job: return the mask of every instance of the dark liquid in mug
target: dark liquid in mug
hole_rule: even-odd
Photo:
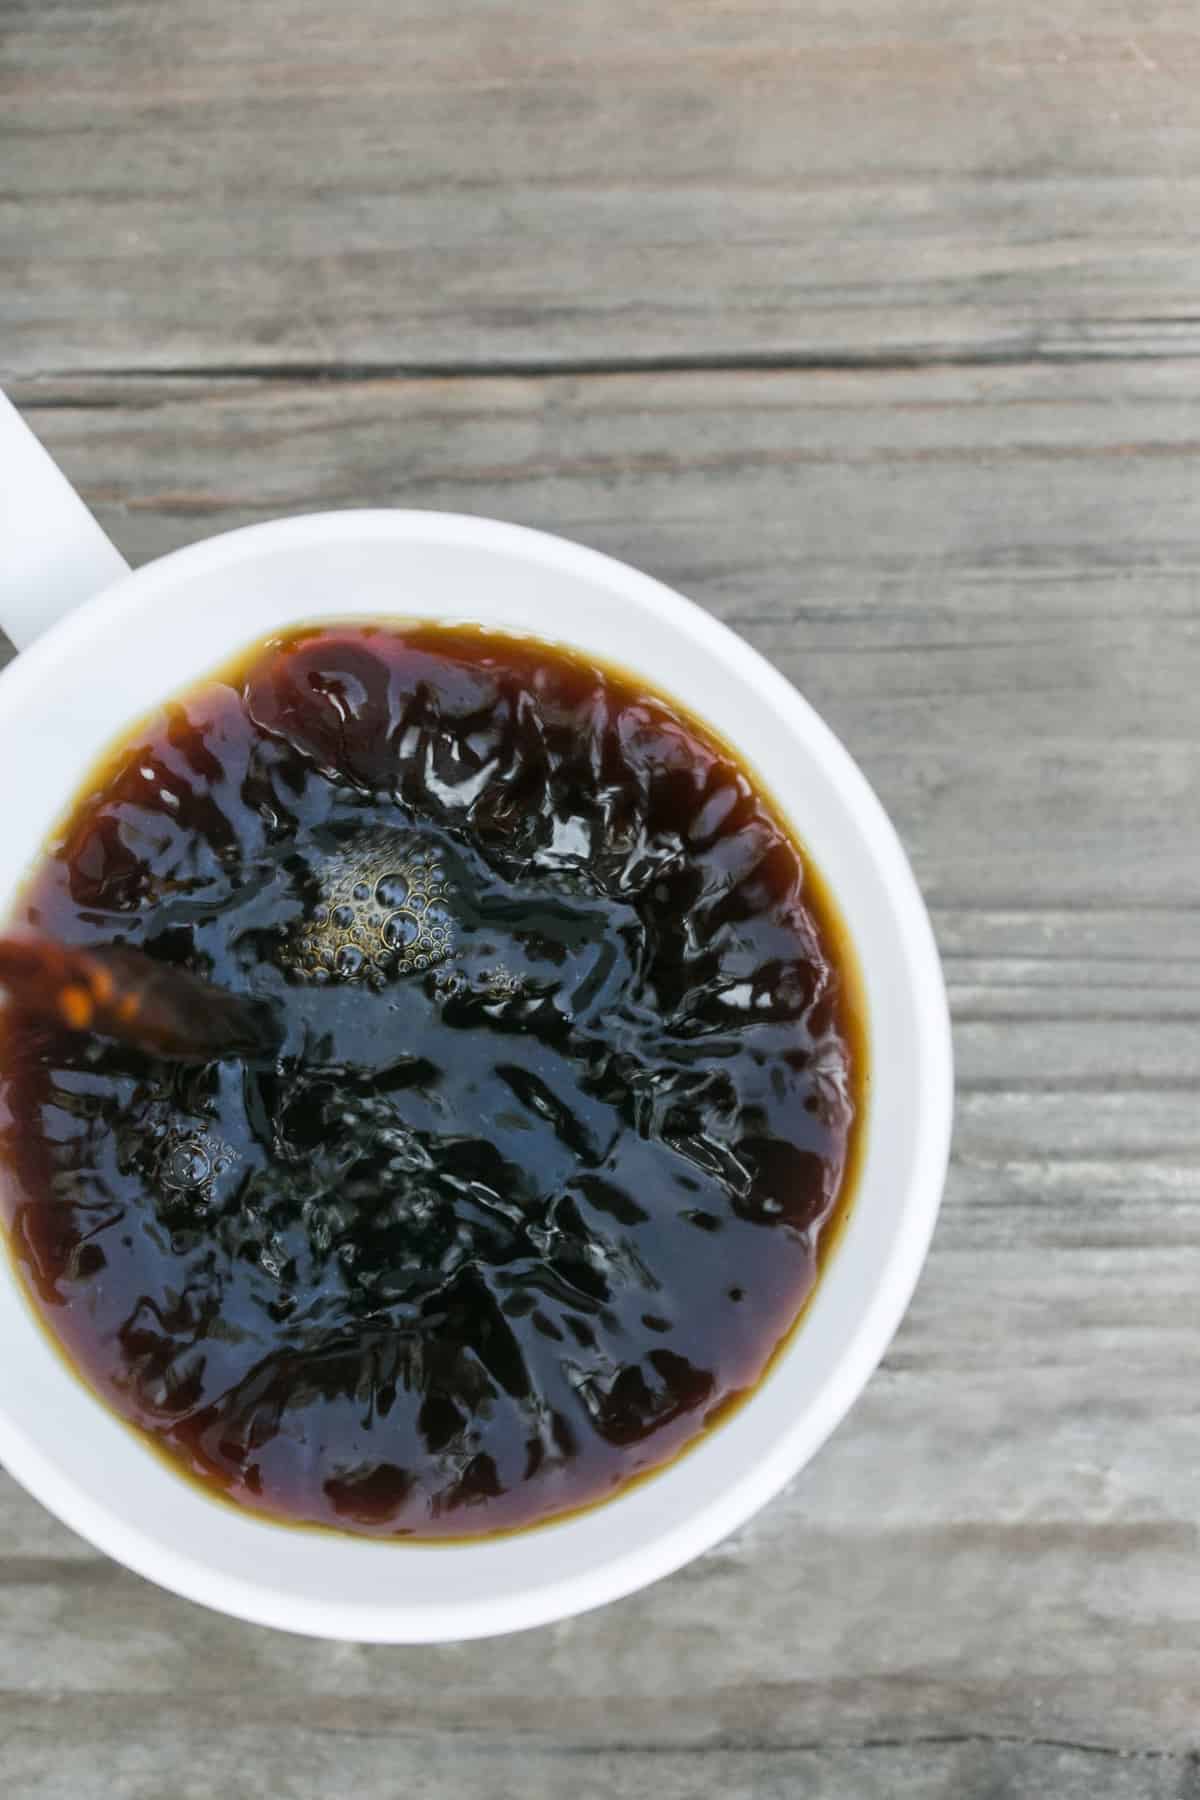
[[[680,1451],[758,1380],[807,1299],[844,1190],[865,1066],[842,940],[814,873],[754,780],[698,721],[629,678],[548,645],[472,630],[336,625],[273,639],[164,708],[105,761],[27,887],[16,920],[77,945],[122,942],[276,1004],[286,1032],[278,1057],[186,1067],[5,1015],[0,1108],[5,1214],[15,1261],[39,1312],[91,1389],[207,1488],[272,1517],[385,1536],[458,1537],[524,1526],[603,1499]]]

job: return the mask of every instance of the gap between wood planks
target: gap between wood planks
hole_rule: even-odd
[[[461,362],[449,359],[342,359],[196,364],[136,364],[54,369],[12,378],[11,386],[27,395],[21,404],[51,408],[79,404],[58,396],[39,399],[36,388],[42,383],[173,380],[203,382],[268,381],[297,384],[318,382],[471,380],[758,372],[803,373],[883,373],[925,369],[1107,363],[1126,361],[1174,361],[1200,355],[1200,349],[1117,346],[1103,342],[1054,344],[1032,336],[1028,341],[925,348],[826,352],[805,350],[666,353],[612,357],[513,357]],[[104,399],[96,405],[119,405],[120,401]],[[1125,322],[1152,326],[1155,320]]]

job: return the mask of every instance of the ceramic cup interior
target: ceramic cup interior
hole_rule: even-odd
[[[909,1300],[936,1218],[948,1152],[952,1088],[947,1011],[940,968],[926,912],[892,826],[845,750],[785,679],[741,640],[679,595],[630,568],[563,540],[490,521],[444,514],[351,512],[286,520],[214,538],[143,567],[60,621],[0,675],[0,747],[6,829],[0,836],[0,904],[5,908],[94,758],[140,715],[266,634],[294,623],[344,616],[471,622],[549,639],[614,662],[681,701],[724,736],[763,780],[826,877],[857,949],[866,1000],[871,1067],[865,1152],[846,1229],[801,1324],[760,1388],[728,1421],[656,1477],[588,1513],[514,1536],[439,1547],[367,1540],[270,1524],[210,1498],[172,1471],[82,1386],[36,1324],[6,1257],[0,1265],[0,1461],[66,1523],[131,1568],[177,1592],[240,1617],[304,1633],[363,1641],[414,1642],[481,1637],[563,1617],[625,1594],[685,1563],[743,1522],[805,1464],[847,1410],[881,1356]]]

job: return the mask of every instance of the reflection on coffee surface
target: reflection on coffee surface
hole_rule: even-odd
[[[281,1026],[278,1052],[184,1066],[37,1023],[13,1004],[4,1015],[0,1111],[4,1206],[15,1263],[40,1314],[90,1387],[207,1488],[271,1517],[385,1536],[458,1537],[524,1526],[605,1498],[680,1451],[757,1382],[806,1301],[843,1202],[866,1072],[845,944],[818,878],[749,772],[693,717],[629,677],[541,643],[470,629],[334,625],[275,638],[164,707],[104,761],[29,882],[14,921],[79,946],[123,943],[273,1005]]]

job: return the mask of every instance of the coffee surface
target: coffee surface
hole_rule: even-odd
[[[77,945],[125,943],[276,1006],[283,1034],[278,1055],[181,1067],[102,1040],[48,1029],[10,1007],[3,1021],[0,1127],[4,1208],[13,1254],[36,1307],[87,1383],[182,1469],[230,1499],[275,1517],[373,1534],[456,1537],[520,1527],[602,1499],[675,1454],[757,1382],[809,1296],[844,1190],[865,1073],[842,939],[818,879],[750,774],[690,715],[625,676],[543,644],[463,628],[332,625],[269,641],[162,709],[103,763],[28,884],[14,921]]]

